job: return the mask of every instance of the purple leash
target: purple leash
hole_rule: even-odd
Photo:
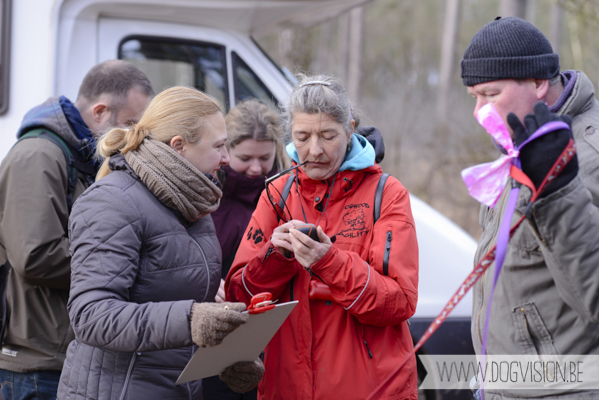
[[[516,208],[520,190],[520,186],[514,185],[510,191],[507,206],[500,227],[497,238],[495,268],[492,286],[486,313],[481,352],[482,360],[482,365],[484,365],[484,359],[486,352],[489,322],[493,297],[496,286],[506,255],[510,237],[511,224],[512,218]],[[516,148],[519,151],[528,143],[550,132],[570,128],[565,122],[559,121],[553,121],[544,125],[535,132],[521,144]],[[521,170],[521,165],[519,157],[512,159],[513,165]],[[484,400],[483,382],[481,380],[481,399]]]

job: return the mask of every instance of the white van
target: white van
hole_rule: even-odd
[[[183,85],[198,87],[218,99],[229,108],[246,97],[256,97],[273,105],[284,102],[293,85],[293,77],[273,63],[249,34],[292,25],[304,21],[317,22],[340,14],[366,0],[46,0],[1,0],[0,72],[0,160],[4,157],[15,141],[17,129],[24,114],[32,107],[43,102],[48,97],[63,94],[75,101],[78,88],[85,74],[93,65],[109,59],[120,58],[130,61],[147,73],[157,92],[168,86]],[[476,246],[472,238],[456,225],[417,198],[411,197],[420,249],[420,279],[418,308],[410,323],[416,341],[470,271]],[[468,296],[453,312],[449,319],[425,346],[426,351],[437,354],[451,354],[472,352],[470,332],[471,297]]]

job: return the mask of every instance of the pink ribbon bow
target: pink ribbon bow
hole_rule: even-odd
[[[514,148],[512,139],[501,117],[495,108],[492,103],[488,103],[479,110],[477,114],[477,120],[493,138],[498,144],[505,148],[508,154],[500,156],[500,158],[493,162],[481,164],[464,169],[461,174],[470,195],[481,203],[493,208],[497,202],[503,191],[510,173],[512,161],[519,156],[519,151]]]

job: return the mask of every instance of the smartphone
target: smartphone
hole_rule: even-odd
[[[317,242],[320,242],[320,240],[317,233],[317,227],[313,224],[309,223],[305,223],[307,224],[298,225],[293,228],[303,233],[308,236],[313,240]]]

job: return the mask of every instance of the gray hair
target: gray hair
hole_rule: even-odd
[[[348,135],[352,132],[351,119],[355,120],[355,129],[359,124],[359,119],[352,107],[345,88],[334,78],[324,75],[308,76],[301,74],[298,77],[299,83],[293,90],[285,107],[284,108],[282,117],[284,124],[285,138],[288,143],[291,139],[291,128],[293,124],[294,115],[299,112],[308,114],[325,113],[343,126]]]
[[[549,79],[549,84],[550,86],[554,86],[562,83],[561,76],[561,75],[559,72],[557,75],[552,78]]]

